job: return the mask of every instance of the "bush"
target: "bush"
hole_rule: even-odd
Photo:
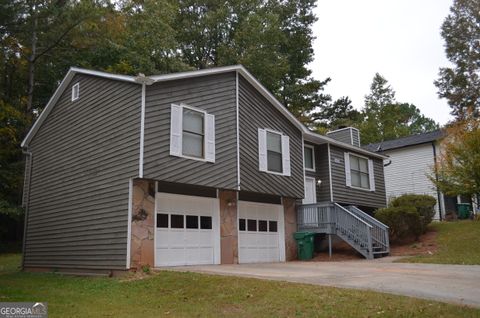
[[[389,234],[391,242],[401,240],[413,235],[417,240],[422,232],[422,225],[421,218],[415,207],[409,206],[402,206],[398,207],[393,207],[383,208],[376,211],[375,216],[381,222],[389,226]]]
[[[435,214],[435,205],[437,202],[433,196],[427,195],[406,194],[393,199],[390,203],[390,207],[404,207],[409,206],[415,208],[420,217],[421,224],[421,228],[422,234],[426,232],[428,224],[430,224]]]

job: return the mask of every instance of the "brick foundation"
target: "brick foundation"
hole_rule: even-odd
[[[237,219],[237,193],[234,191],[229,191],[223,190],[219,191],[220,211],[220,226],[221,248],[221,264],[238,264],[238,242]]]
[[[284,215],[285,223],[285,247],[286,261],[296,260],[297,256],[297,251],[296,242],[293,235],[297,230],[296,214],[296,210],[295,199],[287,198],[283,198]]]
[[[155,227],[154,223],[155,209],[155,182],[147,180],[134,180],[133,183],[132,213],[131,226],[131,269],[138,269],[146,265],[152,267],[154,266],[154,233]]]

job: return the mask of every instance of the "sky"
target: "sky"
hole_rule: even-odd
[[[318,20],[313,27],[315,39],[314,44],[315,59],[309,66],[313,73],[313,77],[321,81],[329,76],[332,80],[326,87],[325,92],[332,95],[334,99],[348,95],[358,110],[363,106],[364,96],[368,94],[373,77],[377,72],[386,78],[396,93],[397,102],[411,103],[417,106],[423,114],[443,125],[452,118],[446,100],[438,98],[436,86],[432,83],[437,79],[439,67],[450,66],[444,51],[444,41],[440,34],[440,28],[454,0],[318,0],[315,12]]]

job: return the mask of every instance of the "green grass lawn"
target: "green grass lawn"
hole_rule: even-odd
[[[438,235],[437,239],[438,249],[433,255],[422,255],[400,260],[400,262],[423,263],[452,264],[480,265],[480,222],[467,220],[465,221],[452,222],[432,223],[430,226],[437,231]]]
[[[37,301],[48,302],[49,317],[209,317],[228,316],[251,317],[480,317],[480,310],[430,301],[366,291],[361,291],[261,280],[164,271],[148,275],[144,279],[112,278],[102,278],[72,277],[49,273],[29,273],[19,272],[17,268],[21,257],[17,254],[0,255],[0,302],[15,301]]]

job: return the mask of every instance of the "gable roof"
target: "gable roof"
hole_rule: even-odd
[[[304,125],[282,104],[242,65],[229,66],[190,71],[159,75],[147,76],[151,83],[162,82],[181,79],[233,72],[239,73],[285,116],[291,122],[312,142],[325,143],[329,143],[347,149],[382,159],[387,157],[380,154],[345,143],[333,139],[313,132]],[[82,74],[100,77],[115,80],[124,81],[141,85],[143,81],[134,76],[120,75],[72,67],[68,72],[36,121],[22,142],[21,147],[26,147],[33,138],[52,109],[62,94],[68,86],[72,78],[77,74]]]
[[[395,149],[416,145],[427,143],[443,138],[445,135],[444,131],[440,129],[430,132],[417,134],[383,142],[370,144],[363,147],[370,151],[380,152]]]

